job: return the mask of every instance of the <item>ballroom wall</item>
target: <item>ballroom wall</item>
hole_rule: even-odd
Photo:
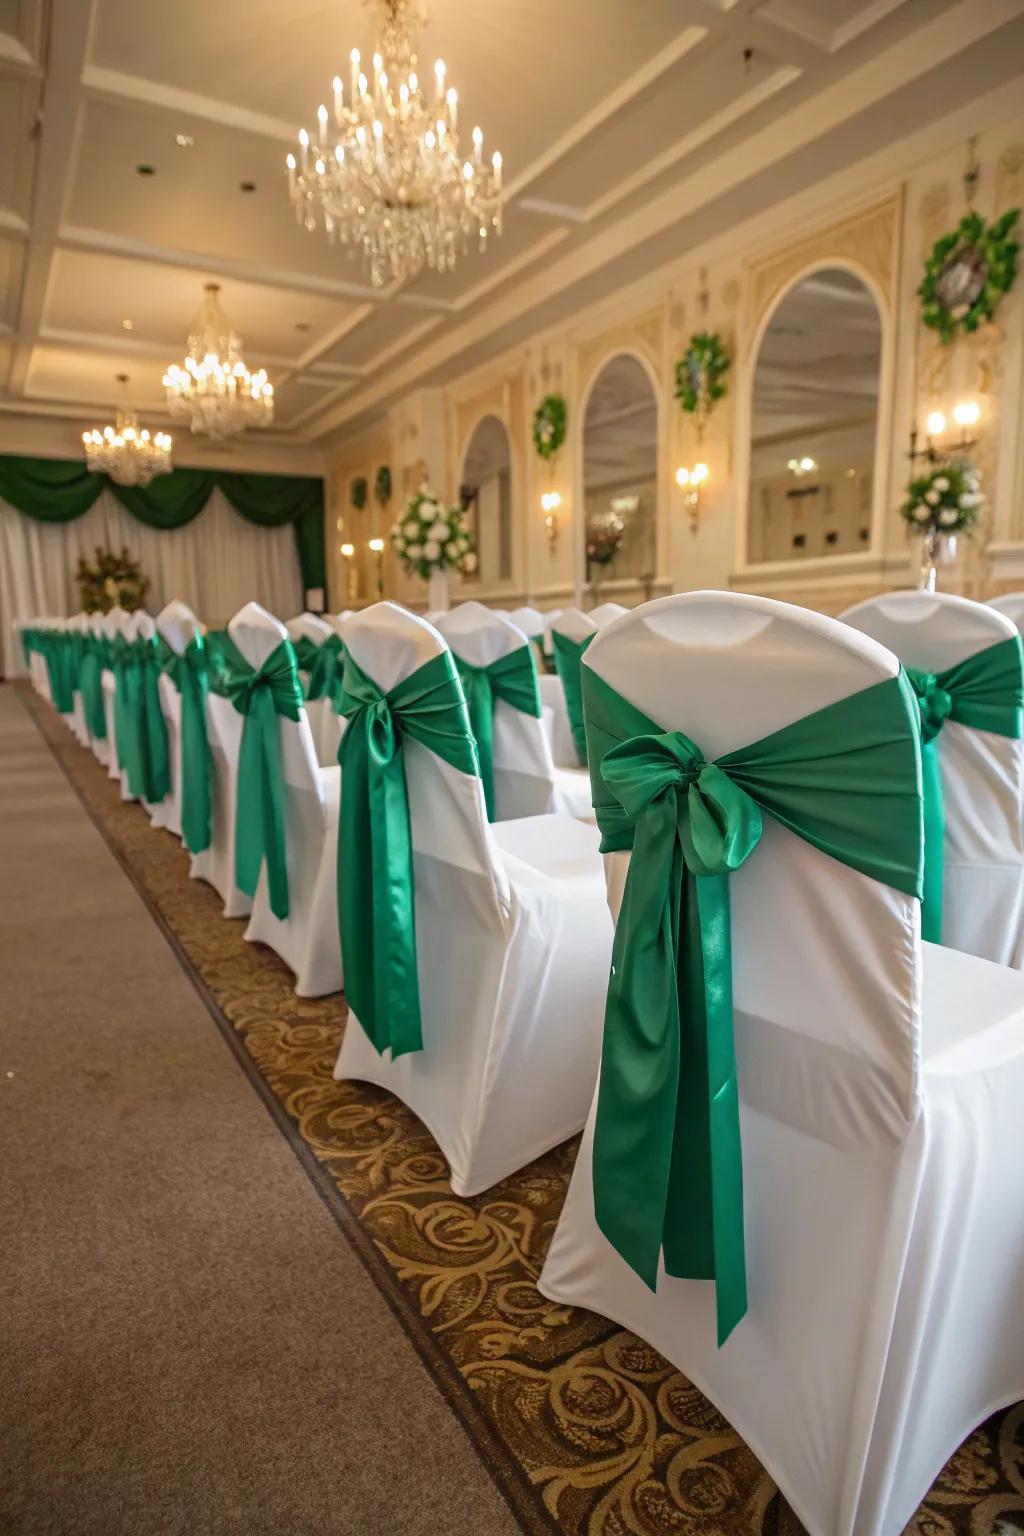
[[[462,462],[476,423],[497,414],[509,431],[513,512],[512,576],[501,584],[459,581],[459,594],[511,607],[528,600],[543,608],[593,596],[586,588],[583,549],[582,429],[587,398],[604,364],[622,350],[639,358],[654,384],[659,404],[654,569],[642,577],[604,579],[600,596],[631,603],[672,590],[733,586],[836,611],[875,590],[912,584],[917,566],[897,511],[910,470],[906,456],[910,428],[935,407],[969,395],[982,406],[976,460],[989,498],[982,527],[944,578],[946,586],[978,597],[1024,585],[1024,271],[998,310],[994,324],[946,349],[920,325],[916,289],[931,245],[966,211],[962,180],[972,137],[981,173],[973,205],[987,218],[1024,202],[1024,119],[1018,93],[1007,87],[823,181],[815,181],[811,164],[805,192],[679,256],[678,262],[620,288],[613,298],[566,315],[561,326],[531,336],[483,367],[398,401],[384,421],[328,451],[328,543],[339,607],[347,588],[348,567],[338,551],[343,539],[357,545],[354,600],[365,603],[376,595],[375,561],[365,551],[366,539],[386,533],[394,507],[424,474],[452,500],[457,496]],[[870,531],[865,548],[755,564],[748,559],[747,517],[751,386],[759,339],[775,306],[795,279],[824,264],[859,274],[876,298],[882,318],[882,364]],[[727,396],[715,407],[702,445],[673,396],[674,367],[693,332],[719,331],[733,355]],[[570,416],[567,440],[550,468],[534,452],[529,429],[537,403],[552,391],[564,395]],[[701,458],[710,470],[693,533],[674,470]],[[413,604],[426,602],[423,585],[403,578],[388,553],[383,564],[386,593]],[[540,495],[551,488],[562,494],[557,543],[546,539]],[[393,468],[393,509],[374,505],[373,479],[381,462]],[[361,474],[370,482],[370,503],[361,514],[349,506],[351,480]]]

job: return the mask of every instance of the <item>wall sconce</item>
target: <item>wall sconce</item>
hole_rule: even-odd
[[[346,601],[351,604],[354,600],[354,586],[355,570],[354,566],[355,546],[349,542],[343,542],[340,546],[340,553],[347,565],[346,580]]]
[[[707,481],[709,474],[707,464],[699,462],[691,468],[683,467],[677,469],[675,477],[677,485],[684,491],[684,503],[690,523],[690,532],[696,534],[700,513],[700,502],[701,486]]]
[[[385,546],[385,541],[381,538],[373,538],[368,541],[368,546],[371,552],[376,556],[377,566],[377,592],[378,600],[383,600],[384,594],[383,561]]]
[[[815,460],[809,456],[804,456],[799,459],[790,459],[787,463],[787,467],[795,476],[799,478],[816,470],[818,466]]]
[[[953,420],[960,429],[959,440],[943,441],[947,428],[947,418],[942,410],[933,410],[926,418],[925,446],[918,448],[918,432],[916,426],[911,429],[909,457],[913,463],[920,458],[933,465],[954,455],[965,455],[976,446],[977,438],[970,435],[970,429],[977,427],[981,417],[980,407],[975,400],[964,400],[955,404],[952,411]]]
[[[561,505],[561,495],[556,491],[549,491],[542,494],[541,499],[541,504],[544,515],[544,522],[545,534],[549,548],[549,552],[553,554],[558,541],[559,533],[558,511]]]

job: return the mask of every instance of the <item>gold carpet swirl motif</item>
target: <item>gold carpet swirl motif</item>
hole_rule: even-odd
[[[445,1162],[426,1130],[402,1104],[374,1086],[334,1082],[331,1074],[345,1022],[344,998],[297,999],[288,970],[269,950],[243,942],[244,921],[225,921],[214,890],[188,878],[188,857],[176,839],[151,827],[141,807],[120,802],[118,787],[43,704],[23,687],[23,697],[86,805],[237,1035],[254,1066],[342,1197],[357,1231],[365,1235],[369,1267],[439,1377],[454,1367],[489,1429],[493,1471],[526,1531],[591,1536],[797,1536],[802,1529],[751,1452],[709,1402],[650,1346],[594,1315],[545,1301],[535,1284],[565,1194],[576,1145],[562,1146],[478,1198],[464,1199],[452,1194]],[[909,1536],[1005,1536],[1024,1530],[1024,1404],[994,1416],[953,1456],[907,1530]],[[462,1413],[459,1392],[448,1400]]]

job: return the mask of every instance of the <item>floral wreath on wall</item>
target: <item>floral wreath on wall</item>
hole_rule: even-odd
[[[975,525],[986,498],[980,488],[980,473],[965,461],[953,461],[936,467],[926,474],[913,478],[907,488],[907,497],[900,510],[910,530],[919,534],[955,535],[969,530]]]
[[[361,511],[366,507],[368,499],[368,482],[366,476],[358,476],[352,480],[350,488],[350,503],[355,510]]]
[[[383,463],[377,470],[375,480],[375,494],[377,501],[381,507],[385,508],[389,505],[392,494],[392,477],[390,467]]]
[[[552,393],[539,405],[533,417],[532,430],[534,445],[539,456],[544,459],[552,459],[565,440],[567,427],[567,410],[564,397]]]
[[[675,395],[684,411],[690,414],[706,415],[714,403],[726,395],[724,377],[730,366],[730,359],[721,338],[717,333],[699,332],[692,336],[687,350],[675,365]]]
[[[460,508],[444,508],[425,483],[416,494],[409,499],[404,513],[390,528],[389,538],[406,574],[428,580],[434,572],[455,569],[464,575],[474,574],[478,563],[472,537]]]
[[[967,212],[955,229],[938,239],[925,263],[925,273],[917,291],[922,303],[922,323],[939,332],[942,344],[950,344],[958,329],[973,333],[985,321],[991,320],[999,301],[1012,287],[1016,277],[1019,242],[1012,236],[1020,210],[1014,207],[988,225],[976,211]]]

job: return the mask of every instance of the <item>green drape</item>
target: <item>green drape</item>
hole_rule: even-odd
[[[478,759],[462,689],[448,650],[423,665],[385,695],[346,652],[341,713],[348,721],[338,753],[342,771],[337,865],[339,922],[345,990],[351,1009],[379,1054],[390,1048],[393,1058],[422,1048],[422,1039],[416,941],[412,844],[404,759],[404,738],[413,738],[464,774],[478,774]]]
[[[150,528],[166,530],[182,527],[199,515],[214,489],[220,489],[235,511],[251,523],[267,528],[292,522],[304,587],[326,588],[326,562],[323,523],[323,482],[320,478],[180,468],[154,479],[148,487],[124,487],[86,469],[84,462],[42,459],[13,455],[0,455],[0,497],[25,515],[46,522],[70,522],[88,512],[104,488],[109,488],[130,514]]]
[[[494,760],[494,712],[496,700],[501,700],[523,713],[539,719],[543,716],[535,663],[531,647],[527,643],[484,667],[473,666],[453,652],[456,667],[463,685],[471,727],[477,744],[481,776],[489,822],[495,820]]]
[[[1024,718],[1024,650],[1019,636],[1012,636],[937,674],[906,667],[906,673],[918,702],[921,738],[924,802],[925,856],[924,894],[921,918],[922,938],[941,944],[945,824],[944,801],[937,741],[947,718],[968,727],[1016,739],[1021,738]]]
[[[665,732],[585,666],[583,688],[594,803],[604,851],[633,849],[613,946],[593,1153],[596,1220],[607,1239],[653,1291],[662,1251],[668,1275],[715,1279],[719,1344],[746,1311],[743,1187],[732,1007],[732,969],[728,878],[758,846],[766,813],[830,856],[908,894],[921,895],[923,851],[920,760],[913,695],[902,673],[712,762],[681,732]]]
[[[583,656],[595,636],[590,634],[581,642],[574,641],[553,629],[552,634],[552,645],[555,670],[561,682],[565,699],[569,723],[580,766],[587,766],[587,744],[581,688],[581,665]]]
[[[180,702],[180,736],[179,765],[181,792],[181,821],[183,842],[192,854],[198,854],[210,846],[212,816],[211,761],[206,722],[206,703],[209,686],[207,650],[203,634],[193,633],[181,655],[163,641],[161,651],[164,670],[178,691]]]
[[[265,860],[271,912],[282,921],[289,915],[285,817],[287,792],[281,765],[279,715],[296,722],[302,717],[303,700],[294,651],[289,641],[282,640],[258,669],[253,669],[238,652],[225,660],[222,676],[226,692],[241,715],[245,716],[239,755],[236,800],[236,860],[235,879],[238,889],[251,897],[255,895],[261,868]]]

